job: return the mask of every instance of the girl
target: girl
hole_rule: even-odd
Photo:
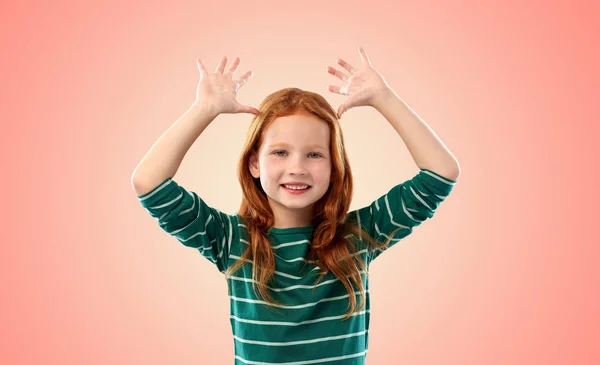
[[[330,91],[349,96],[336,111],[318,94],[289,87],[269,95],[257,109],[239,104],[235,98],[238,90],[252,76],[250,71],[234,82],[239,57],[225,74],[227,58],[223,58],[214,73],[208,73],[200,59],[198,65],[201,76],[194,105],[159,138],[134,171],[132,185],[142,205],[167,233],[175,237],[184,245],[196,249],[226,276],[231,306],[230,320],[234,337],[235,364],[365,364],[368,346],[369,310],[368,272],[370,264],[384,251],[412,232],[413,228],[432,216],[438,206],[452,190],[460,171],[457,161],[430,129],[391,89],[371,64],[365,51],[359,47],[363,67],[357,69],[341,59],[337,61],[349,74],[343,73],[331,67],[327,71],[344,81],[344,87],[329,86]],[[353,194],[353,179],[339,123],[340,116],[351,107],[368,105],[376,108],[392,125],[406,144],[420,170],[413,178],[397,185],[368,206],[348,212]],[[178,185],[173,178],[185,154],[193,143],[216,116],[225,113],[254,113],[238,167],[238,176],[242,189],[242,204],[237,214],[227,214],[207,205],[197,194]]]

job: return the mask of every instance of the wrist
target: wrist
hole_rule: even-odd
[[[371,104],[371,106],[378,110],[380,110],[387,105],[393,100],[400,99],[391,88],[386,88],[378,91],[374,94]]]
[[[204,102],[196,101],[190,106],[189,110],[196,114],[199,114],[214,119],[219,114],[214,107],[214,105],[210,105]]]

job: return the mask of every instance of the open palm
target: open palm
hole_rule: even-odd
[[[378,95],[390,89],[383,77],[373,68],[366,52],[363,48],[359,46],[358,50],[363,65],[359,68],[354,67],[340,58],[336,62],[351,74],[349,74],[339,71],[332,67],[328,67],[327,72],[337,77],[346,84],[342,86],[329,85],[328,90],[335,93],[348,96],[344,102],[338,107],[338,119],[343,113],[351,108],[359,106],[373,106],[373,102]]]
[[[237,99],[237,93],[240,87],[244,85],[249,80],[252,75],[250,70],[236,80],[234,78],[241,59],[237,56],[227,72],[225,72],[225,67],[227,63],[227,57],[222,57],[214,73],[208,72],[201,59],[197,59],[198,68],[200,73],[200,81],[197,87],[196,94],[196,104],[208,105],[216,115],[223,113],[251,113],[255,115],[259,114],[258,110],[250,106],[240,104]]]

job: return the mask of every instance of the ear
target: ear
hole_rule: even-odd
[[[256,152],[252,151],[250,156],[249,159],[249,169],[251,173],[251,175],[255,178],[259,178],[260,174],[258,162],[258,158]]]

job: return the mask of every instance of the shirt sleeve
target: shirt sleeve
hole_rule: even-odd
[[[224,272],[227,268],[229,251],[237,223],[237,215],[229,215],[207,205],[196,193],[188,191],[170,178],[168,178],[151,191],[138,197],[139,201],[152,217],[157,219],[159,226],[170,235],[175,237],[181,244],[198,250],[203,256],[216,265],[220,272]]]
[[[382,249],[376,249],[369,244],[368,259],[372,261],[385,251],[402,239],[412,233],[414,227],[418,226],[428,218],[432,218],[440,203],[449,195],[457,181],[448,179],[430,170],[422,169],[415,177],[393,187],[389,192],[375,200],[369,205],[349,213],[349,218],[356,221],[359,226],[379,243],[385,243],[393,232],[397,229],[388,246]],[[365,239],[359,239],[364,243]]]

